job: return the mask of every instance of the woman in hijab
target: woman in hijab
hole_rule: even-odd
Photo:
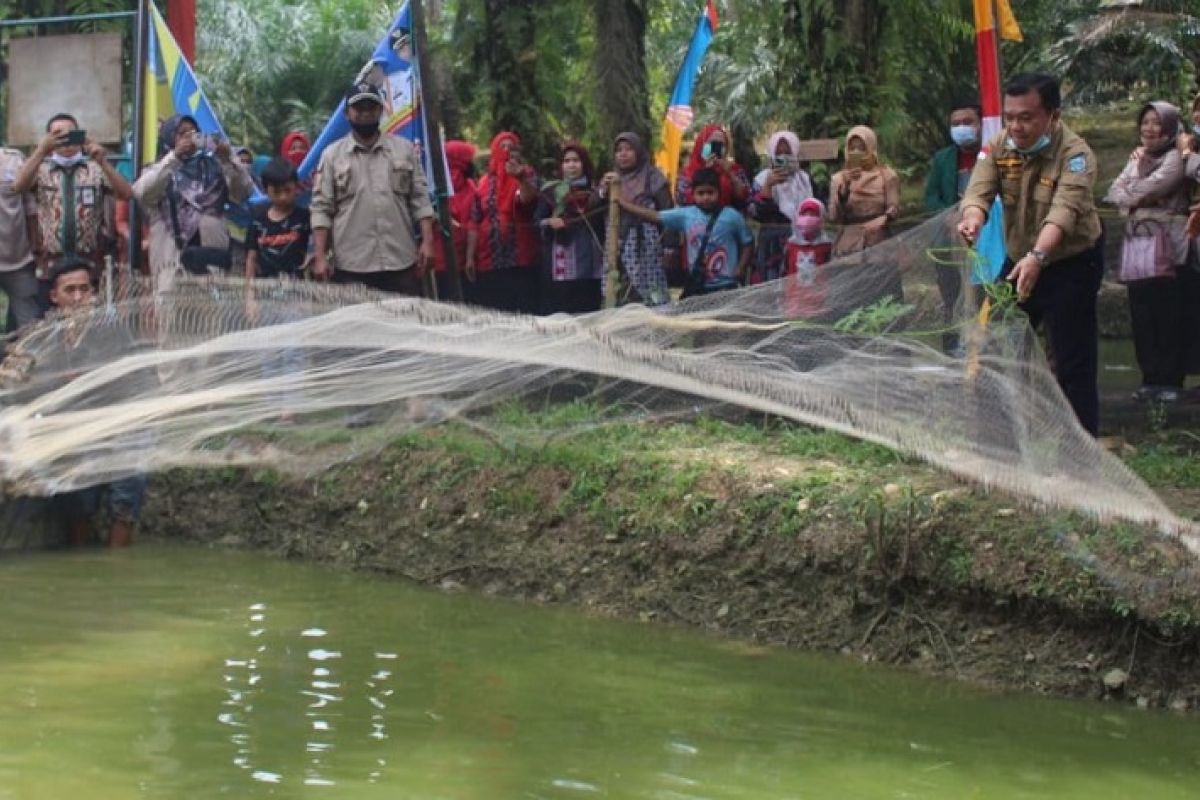
[[[451,239],[456,267],[461,277],[465,299],[471,300],[471,286],[466,277],[469,250],[474,250],[473,233],[471,229],[472,214],[477,202],[476,193],[476,184],[473,178],[473,162],[476,152],[475,146],[464,141],[452,140],[445,142],[444,153],[450,174],[453,193],[448,202],[451,231]],[[453,300],[443,237],[439,236],[435,244],[435,274],[439,299]]]
[[[150,224],[149,254],[152,274],[158,290],[168,290],[180,269],[228,268],[230,240],[224,217],[226,202],[243,202],[254,190],[249,172],[233,157],[229,142],[218,142],[211,153],[201,148],[204,143],[195,120],[191,116],[175,115],[163,122],[159,132],[159,161],[145,170],[133,186],[134,197],[147,211]]]
[[[304,132],[296,130],[288,132],[283,138],[280,149],[280,155],[298,170],[307,156],[311,148],[310,140]]]
[[[845,168],[832,175],[830,190],[829,220],[842,226],[834,242],[834,258],[858,252],[875,245],[887,238],[889,225],[899,215],[900,183],[896,173],[879,162],[877,137],[873,130],[865,126],[856,126],[848,132],[845,149],[846,155]]]
[[[797,135],[789,131],[779,131],[769,138],[767,148],[768,167],[756,175],[748,211],[750,217],[760,223],[756,252],[755,270],[750,283],[757,283],[778,278],[783,273],[786,245],[803,201],[812,197],[813,193],[810,177],[799,165],[800,142]]]
[[[476,187],[477,204],[473,216],[472,227],[476,234],[474,251],[467,249],[467,276],[475,282],[472,293],[474,303],[507,311],[536,313],[538,309],[537,286],[537,268],[540,246],[533,218],[537,197],[536,174],[522,156],[520,138],[513,132],[501,132],[491,141],[488,171]]]
[[[588,151],[577,142],[567,142],[560,150],[559,179],[544,186],[539,198],[536,219],[542,236],[541,301],[540,314],[583,313],[599,310],[601,306],[601,282],[605,267],[603,241],[605,230],[604,204],[595,186],[593,166]]]
[[[670,289],[665,268],[663,235],[657,225],[643,221],[625,212],[620,213],[618,231],[618,253],[621,283],[618,293],[621,302],[643,303],[650,306],[661,306],[670,303]],[[648,150],[637,133],[626,132],[617,136],[614,145],[615,171],[606,175],[601,190],[601,197],[607,197],[608,186],[616,185],[622,197],[637,205],[656,210],[662,210],[674,207],[666,176],[651,162]]]
[[[1185,333],[1184,298],[1179,285],[1179,272],[1186,268],[1189,242],[1186,233],[1186,217],[1188,210],[1188,188],[1185,178],[1185,162],[1177,146],[1180,132],[1180,110],[1167,102],[1153,102],[1143,107],[1138,114],[1140,145],[1133,152],[1123,171],[1110,188],[1106,200],[1116,205],[1126,219],[1125,238],[1164,233],[1167,239],[1162,243],[1169,252],[1170,270],[1147,277],[1134,277],[1136,265],[1129,263],[1131,254],[1123,250],[1121,276],[1127,284],[1136,356],[1142,375],[1142,384],[1134,394],[1136,400],[1178,401],[1186,375],[1184,339]]]
[[[720,180],[719,198],[721,206],[731,206],[738,210],[744,209],[750,197],[751,184],[746,170],[733,159],[731,139],[727,131],[719,124],[708,124],[703,127],[696,138],[687,164],[679,178],[676,191],[676,200],[679,205],[692,205],[691,178],[697,170],[705,168],[716,170]]]

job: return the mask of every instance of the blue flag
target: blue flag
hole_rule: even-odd
[[[1004,229],[1003,206],[999,198],[995,199],[987,221],[981,230],[976,243],[976,250],[980,257],[977,261],[972,276],[972,283],[978,285],[995,283],[999,276],[1007,259],[1007,255]]]
[[[347,76],[346,86],[365,80],[383,89],[386,100],[381,129],[390,134],[402,136],[412,141],[422,143],[427,141],[421,104],[422,95],[411,33],[411,20],[409,3],[405,2],[367,62],[357,76]],[[308,179],[319,164],[322,153],[329,145],[350,133],[350,126],[345,114],[345,102],[343,98],[298,170],[301,179]],[[427,148],[422,148],[422,159],[426,174],[431,174]]]

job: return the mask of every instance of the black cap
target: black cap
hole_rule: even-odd
[[[346,105],[350,106],[360,102],[370,100],[380,105],[384,105],[384,96],[381,88],[376,86],[368,81],[361,81],[351,85],[346,94]]]

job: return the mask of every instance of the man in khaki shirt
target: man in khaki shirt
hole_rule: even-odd
[[[433,265],[433,212],[426,179],[412,144],[402,138],[383,134],[378,127],[383,109],[382,91],[366,81],[354,85],[346,96],[345,110],[352,129],[351,134],[329,146],[321,156],[311,207],[315,251],[312,273],[321,281],[332,277],[334,282],[362,284],[374,289],[421,297],[425,274]],[[421,225],[421,243],[419,252],[414,237],[414,221]],[[332,246],[335,269],[331,269],[327,254]]]
[[[38,284],[35,274],[34,258],[31,246],[31,223],[36,212],[33,197],[27,193],[19,193],[14,190],[14,183],[26,160],[19,151],[0,147],[0,291],[7,297],[9,310],[7,328],[21,328],[35,321],[40,313],[38,301]]]
[[[1007,261],[1002,275],[1015,283],[1020,304],[1035,328],[1045,321],[1056,377],[1082,426],[1095,436],[1099,431],[1097,294],[1103,277],[1103,231],[1092,196],[1098,165],[1088,145],[1061,122],[1061,95],[1058,80],[1045,74],[1022,74],[1012,77],[1005,87],[1004,110],[1005,130],[990,142],[988,152],[981,154],[960,204],[962,216],[958,231],[969,244],[974,244],[997,195],[1003,203]]]

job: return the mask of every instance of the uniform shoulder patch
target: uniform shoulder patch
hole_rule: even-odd
[[[1067,162],[1067,168],[1070,173],[1081,173],[1086,171],[1087,167],[1087,158],[1085,154],[1078,154],[1071,157]]]

